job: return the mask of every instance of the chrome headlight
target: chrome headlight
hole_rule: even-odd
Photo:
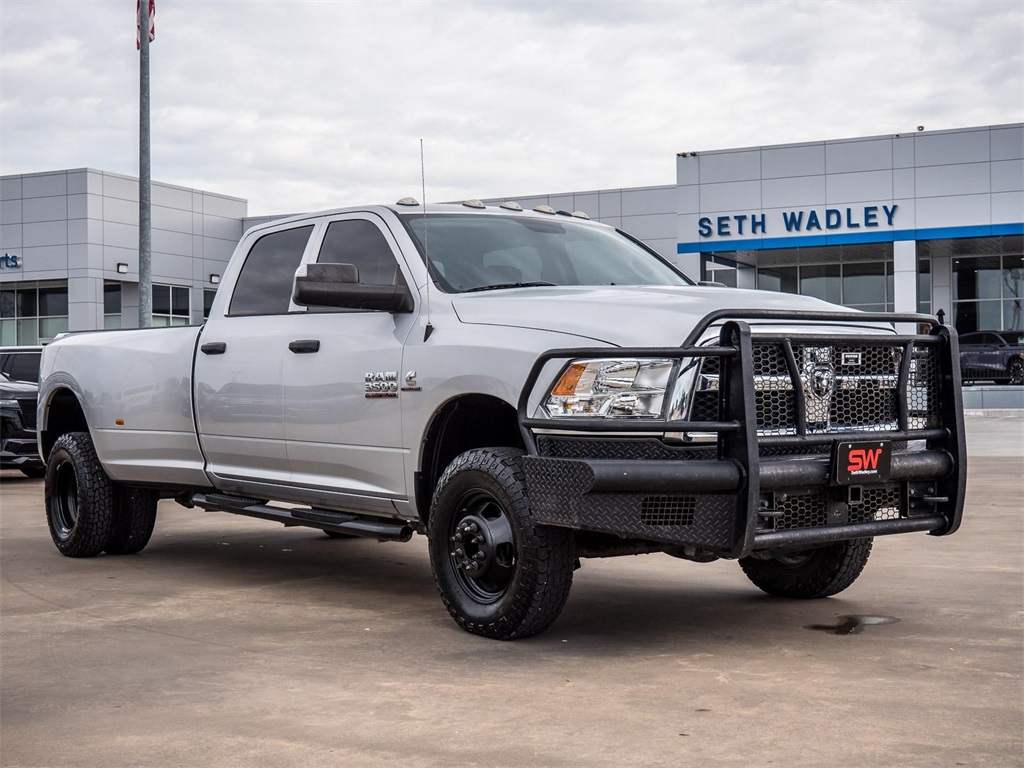
[[[597,359],[570,363],[563,371],[543,402],[543,408],[550,417],[634,417],[657,418],[662,417],[666,393],[675,365],[672,359]]]

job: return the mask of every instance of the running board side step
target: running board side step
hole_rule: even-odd
[[[385,541],[407,542],[411,539],[414,528],[410,523],[362,517],[353,514],[315,508],[283,508],[267,504],[264,500],[220,494],[200,493],[193,495],[190,500],[193,505],[208,511],[221,511],[278,522],[288,526],[302,526]]]

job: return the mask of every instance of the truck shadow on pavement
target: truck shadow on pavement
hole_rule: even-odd
[[[244,590],[262,602],[270,601],[327,610],[331,616],[351,611],[380,616],[381,623],[395,625],[395,631],[451,629],[440,637],[464,637],[471,642],[480,640],[458,630],[448,617],[435,588],[424,538],[408,544],[382,544],[367,540],[334,540],[310,530],[273,531],[200,537],[190,533],[159,533],[140,556],[100,559],[129,569],[143,582],[142,589],[158,588],[165,594],[200,589],[214,594]],[[699,646],[735,642],[742,646],[761,646],[795,633],[803,636],[807,624],[835,621],[836,615],[863,611],[859,603],[839,598],[814,602],[781,600],[766,596],[740,582],[731,571],[735,564],[696,565],[649,555],[641,563],[625,562],[577,570],[574,587],[561,617],[546,633],[516,642],[519,646],[576,644],[573,651],[604,655],[639,648],[678,648],[681,644]]]

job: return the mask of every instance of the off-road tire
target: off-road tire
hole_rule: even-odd
[[[764,592],[774,596],[802,599],[815,599],[835,595],[849,587],[860,575],[869,557],[873,542],[871,538],[839,542],[803,552],[779,554],[771,559],[761,559],[753,557],[740,558],[739,564],[750,581]]]
[[[71,557],[93,557],[103,552],[110,535],[114,521],[114,487],[97,458],[90,435],[84,431],[62,435],[56,442],[48,458],[45,482],[45,509],[51,537],[56,547],[63,555]]]
[[[435,582],[447,609],[458,625],[469,633],[505,640],[527,637],[547,629],[558,617],[570,592],[574,563],[573,533],[569,530],[535,524],[529,504],[520,450],[504,448],[473,449],[456,457],[443,474],[435,490],[428,527],[430,556]],[[478,530],[466,532],[474,524]]]
[[[106,553],[113,555],[136,554],[145,548],[151,538],[155,524],[159,494],[156,490],[114,485],[115,507],[113,524],[104,549]]]

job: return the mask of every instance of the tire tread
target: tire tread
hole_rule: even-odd
[[[571,587],[574,561],[572,532],[565,529],[535,525],[530,514],[525,475],[521,462],[523,451],[510,448],[473,449],[458,456],[446,469],[437,485],[430,523],[431,550],[435,582],[445,606],[458,625],[468,632],[496,639],[518,639],[541,633],[555,621],[564,607]],[[437,517],[437,502],[453,482],[462,482],[466,473],[479,472],[491,478],[509,498],[511,508],[507,512],[518,517],[521,540],[517,545],[517,561],[521,570],[515,577],[520,585],[527,584],[526,597],[489,622],[474,621],[463,614],[447,592],[440,572],[447,558],[446,523]]]

